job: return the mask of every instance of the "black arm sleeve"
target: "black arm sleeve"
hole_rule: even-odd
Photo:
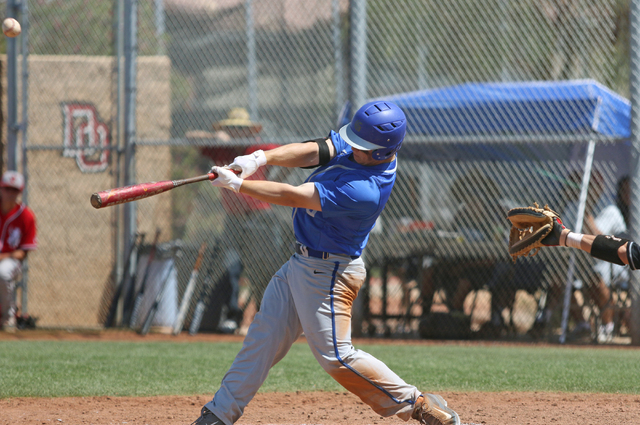
[[[618,249],[625,244],[630,242],[629,240],[608,235],[597,235],[592,244],[590,254],[594,257],[618,265],[624,265],[624,264],[618,255]],[[628,245],[626,249],[630,249]]]
[[[319,164],[312,166],[302,167],[300,168],[309,169],[316,168],[320,166],[324,165],[330,161],[330,151],[325,138],[320,138],[312,140],[308,140],[302,143],[307,143],[314,142],[318,144],[319,150]]]

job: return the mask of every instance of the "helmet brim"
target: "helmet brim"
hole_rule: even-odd
[[[339,129],[339,133],[342,138],[351,146],[357,149],[367,151],[375,150],[379,149],[384,148],[384,146],[380,146],[369,142],[361,138],[353,132],[349,124],[348,124]]]

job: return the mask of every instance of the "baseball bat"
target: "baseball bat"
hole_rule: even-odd
[[[158,228],[155,235],[153,244],[151,248],[143,277],[140,288],[136,295],[131,314],[129,324],[129,328],[134,328],[139,316],[140,309],[144,296],[147,282],[152,263],[153,263],[155,256],[160,233],[160,229]]]
[[[143,183],[111,189],[95,193],[91,195],[91,205],[97,209],[134,201],[150,197],[184,185],[207,180],[213,180],[219,176],[215,172],[185,179]],[[242,171],[232,170],[235,174],[240,174]]]
[[[122,288],[123,294],[122,311],[122,315],[120,318],[120,326],[128,324],[131,315],[132,305],[135,297],[138,272],[138,267],[139,253],[144,245],[144,237],[136,250],[135,263],[130,266],[131,274],[125,282],[125,286]]]
[[[114,326],[118,305],[123,291],[131,277],[136,274],[131,273],[131,268],[136,266],[134,258],[137,256],[138,247],[142,245],[144,241],[145,235],[137,232],[134,236],[123,270],[123,274],[115,290],[104,325],[106,327],[110,327]]]
[[[198,333],[205,310],[206,306],[206,299],[208,292],[209,287],[212,285],[212,279],[210,273],[209,273],[200,291],[198,299],[189,328],[189,334],[194,335]]]
[[[136,286],[138,274],[138,263],[140,251],[144,245],[144,238],[147,236],[143,234],[143,236],[135,253],[135,263],[130,266],[131,274],[125,282],[125,286],[122,288],[123,294],[122,311],[122,315],[120,318],[120,326],[128,324],[131,315],[132,307],[136,293]]]
[[[206,243],[203,242],[201,246],[193,269],[179,308],[179,313],[173,328],[173,335],[178,335],[182,330],[184,321],[196,284],[199,272],[199,270],[206,246]]]
[[[145,336],[149,331],[152,323],[156,315],[163,298],[164,298],[165,291],[174,268],[175,268],[175,262],[172,262],[169,270],[167,275],[163,281],[159,291],[153,303],[141,328],[140,333]]]

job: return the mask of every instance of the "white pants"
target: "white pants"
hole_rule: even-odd
[[[12,258],[7,258],[0,261],[0,308],[2,313],[0,319],[0,327],[6,324],[10,317],[14,317],[15,313],[15,304],[14,299],[15,283],[21,274],[22,270],[22,262]]]
[[[327,260],[312,258],[294,254],[272,278],[265,292],[260,310],[256,315],[244,340],[243,346],[223,380],[213,400],[205,406],[227,425],[233,424],[241,417],[246,406],[254,396],[267,377],[269,370],[285,356],[294,342],[304,333],[314,356],[320,364],[333,378],[383,417],[397,415],[405,421],[410,419],[414,404],[420,393],[417,388],[406,383],[383,363],[367,353],[354,348],[351,343],[351,313],[352,305],[365,278],[365,268],[362,259],[352,260],[348,257],[334,256]]]

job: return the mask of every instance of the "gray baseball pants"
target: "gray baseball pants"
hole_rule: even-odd
[[[420,393],[416,387],[408,384],[392,371],[382,362],[365,352],[354,348],[351,342],[351,309],[358,292],[364,281],[366,273],[362,258],[353,260],[349,257],[332,255],[326,260],[294,254],[272,278],[265,292],[260,310],[256,315],[244,340],[243,346],[224,378],[212,401],[204,405],[227,425],[231,425],[241,417],[246,406],[254,396],[267,377],[269,370],[285,356],[294,342],[304,333],[313,354],[324,370],[345,388],[356,395],[377,413],[384,417],[395,415],[406,421],[410,419],[414,404]]]

